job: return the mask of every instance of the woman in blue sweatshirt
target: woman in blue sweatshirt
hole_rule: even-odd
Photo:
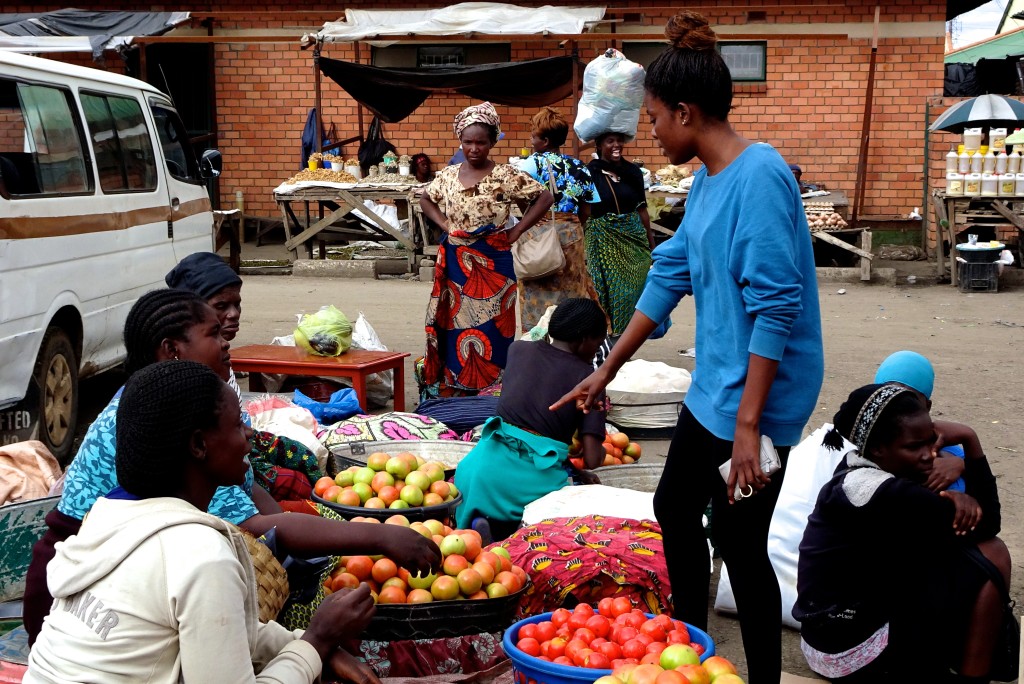
[[[679,231],[653,253],[653,266],[631,322],[604,364],[563,399],[588,409],[600,392],[686,294],[695,296],[697,363],[655,499],[655,511],[663,532],[676,616],[701,628],[706,628],[710,572],[692,556],[703,544],[702,513],[710,498],[715,541],[729,570],[739,616],[751,684],[778,684],[781,674],[781,603],[779,587],[767,553],[768,529],[785,469],[768,478],[759,466],[759,437],[766,434],[776,445],[783,463],[815,406],[823,376],[823,353],[817,288],[810,236],[795,178],[780,155],[770,145],[754,143],[739,136],[726,119],[733,99],[729,69],[715,49],[716,36],[702,16],[687,10],[670,20],[665,31],[672,46],[648,67],[645,103],[654,132],[671,164],[683,164],[696,157],[705,165],[695,176]],[[719,466],[732,460],[728,484],[719,475]],[[737,486],[747,496],[738,501],[731,496]]]

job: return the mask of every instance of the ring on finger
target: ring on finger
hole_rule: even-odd
[[[747,484],[745,488],[740,491],[742,497],[747,498],[754,494],[754,490],[751,484]]]

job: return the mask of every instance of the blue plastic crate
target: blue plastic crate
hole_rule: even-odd
[[[520,673],[540,684],[591,684],[602,676],[611,675],[612,670],[572,667],[545,661],[525,654],[515,646],[520,628],[526,624],[543,622],[551,619],[551,612],[520,620],[505,631],[503,639],[503,649],[512,661],[515,673]],[[686,623],[692,642],[699,644],[705,649],[700,658],[701,663],[715,654],[714,642],[707,633]],[[647,617],[655,617],[649,613]]]

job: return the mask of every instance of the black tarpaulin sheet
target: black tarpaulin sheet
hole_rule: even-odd
[[[334,81],[359,102],[386,123],[395,123],[407,117],[424,102],[431,93],[453,91],[481,100],[513,106],[538,107],[555,103],[571,95],[575,58],[564,56],[536,60],[463,67],[420,69],[380,68],[321,57],[319,61],[321,72]]]
[[[0,32],[13,36],[59,37],[66,36],[88,37],[92,48],[94,58],[99,59],[104,48],[111,39],[122,36],[139,36],[158,35],[169,30],[189,17],[188,13],[178,12],[91,11],[76,9],[64,9],[49,12],[35,13],[0,13]]]

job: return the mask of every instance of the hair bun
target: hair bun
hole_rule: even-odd
[[[665,30],[665,34],[671,44],[676,48],[700,51],[713,50],[717,42],[717,37],[704,16],[696,12],[687,10],[677,14],[668,21]]]

